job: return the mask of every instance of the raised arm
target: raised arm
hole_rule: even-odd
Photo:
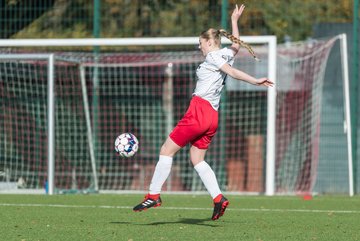
[[[275,84],[267,78],[260,78],[258,79],[244,72],[232,67],[228,64],[226,63],[219,69],[223,72],[227,74],[235,79],[241,80],[249,83],[254,85],[271,87]]]
[[[232,34],[234,37],[239,38],[239,34],[238,21],[245,7],[244,3],[243,5],[242,3],[240,7],[239,8],[237,4],[236,5],[231,16],[232,30]],[[237,53],[240,47],[240,45],[235,43],[234,42],[231,46],[232,49],[234,50],[235,54]]]

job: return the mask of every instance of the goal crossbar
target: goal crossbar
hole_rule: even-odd
[[[66,46],[70,47],[79,46],[139,46],[162,45],[186,45],[199,44],[199,37],[156,37],[154,38],[99,38],[93,39],[91,38],[67,39],[6,39],[0,40],[0,47],[43,47]],[[276,42],[276,36],[265,36],[242,36],[241,39],[246,42],[251,43],[255,43],[262,44],[269,43],[275,40]],[[225,45],[231,43],[229,39],[224,39],[223,42]]]

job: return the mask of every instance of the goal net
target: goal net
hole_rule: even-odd
[[[322,95],[326,65],[330,51],[337,38],[334,38],[278,45],[278,65],[276,135],[276,190],[282,193],[305,192],[311,192],[316,181],[319,156],[320,120]]]
[[[79,51],[54,51],[54,100],[54,159],[53,182],[55,193],[103,191],[146,191],[149,185],[162,143],[185,112],[195,86],[195,70],[204,59],[198,51],[190,50],[149,51],[139,46],[136,52],[124,51],[109,51],[102,53]],[[277,57],[276,98],[270,106],[269,90],[263,87],[254,86],[228,78],[221,102],[218,131],[207,153],[206,160],[215,171],[221,188],[228,192],[241,192],[264,193],[269,187],[278,193],[310,192],[315,182],[318,162],[320,108],[323,80],[328,54],[336,38],[315,41],[310,44],[305,42],[278,46]],[[25,50],[20,48],[9,48],[0,50],[0,146],[1,150],[0,169],[0,182],[15,183],[18,189],[43,189],[49,179],[49,127],[48,122],[49,60],[28,58],[29,54],[44,54],[44,51]],[[189,161],[189,146],[185,146],[175,157],[171,175],[164,186],[164,191],[205,191],[204,187]],[[236,57],[234,66],[256,77],[268,76],[276,71],[269,62],[270,44],[259,37],[251,43],[261,62],[256,62],[243,48]],[[140,141],[138,154],[131,158],[120,158],[114,150],[115,137],[124,132],[132,132]],[[15,54],[22,56],[16,58],[4,58]]]

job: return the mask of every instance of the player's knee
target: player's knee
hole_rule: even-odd
[[[160,155],[172,157],[174,156],[176,152],[170,150],[165,146],[163,145],[160,150]]]
[[[193,145],[190,149],[190,159],[192,163],[194,166],[203,161],[204,161],[205,156],[207,151],[207,149],[199,149],[198,147],[194,146]]]
[[[170,141],[169,139],[161,146],[160,151],[160,155],[168,156],[173,157],[181,148],[181,147],[177,145],[172,141]]]

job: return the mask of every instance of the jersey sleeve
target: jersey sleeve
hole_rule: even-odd
[[[225,48],[221,50],[223,51],[210,52],[206,58],[206,59],[208,62],[209,63],[218,69],[220,69],[224,64],[230,62],[228,61],[234,57],[233,51],[232,50],[228,48]]]
[[[213,52],[208,54],[207,59],[208,63],[212,65],[217,69],[219,69],[227,62],[226,59],[222,58],[220,54],[219,53],[215,53]]]

